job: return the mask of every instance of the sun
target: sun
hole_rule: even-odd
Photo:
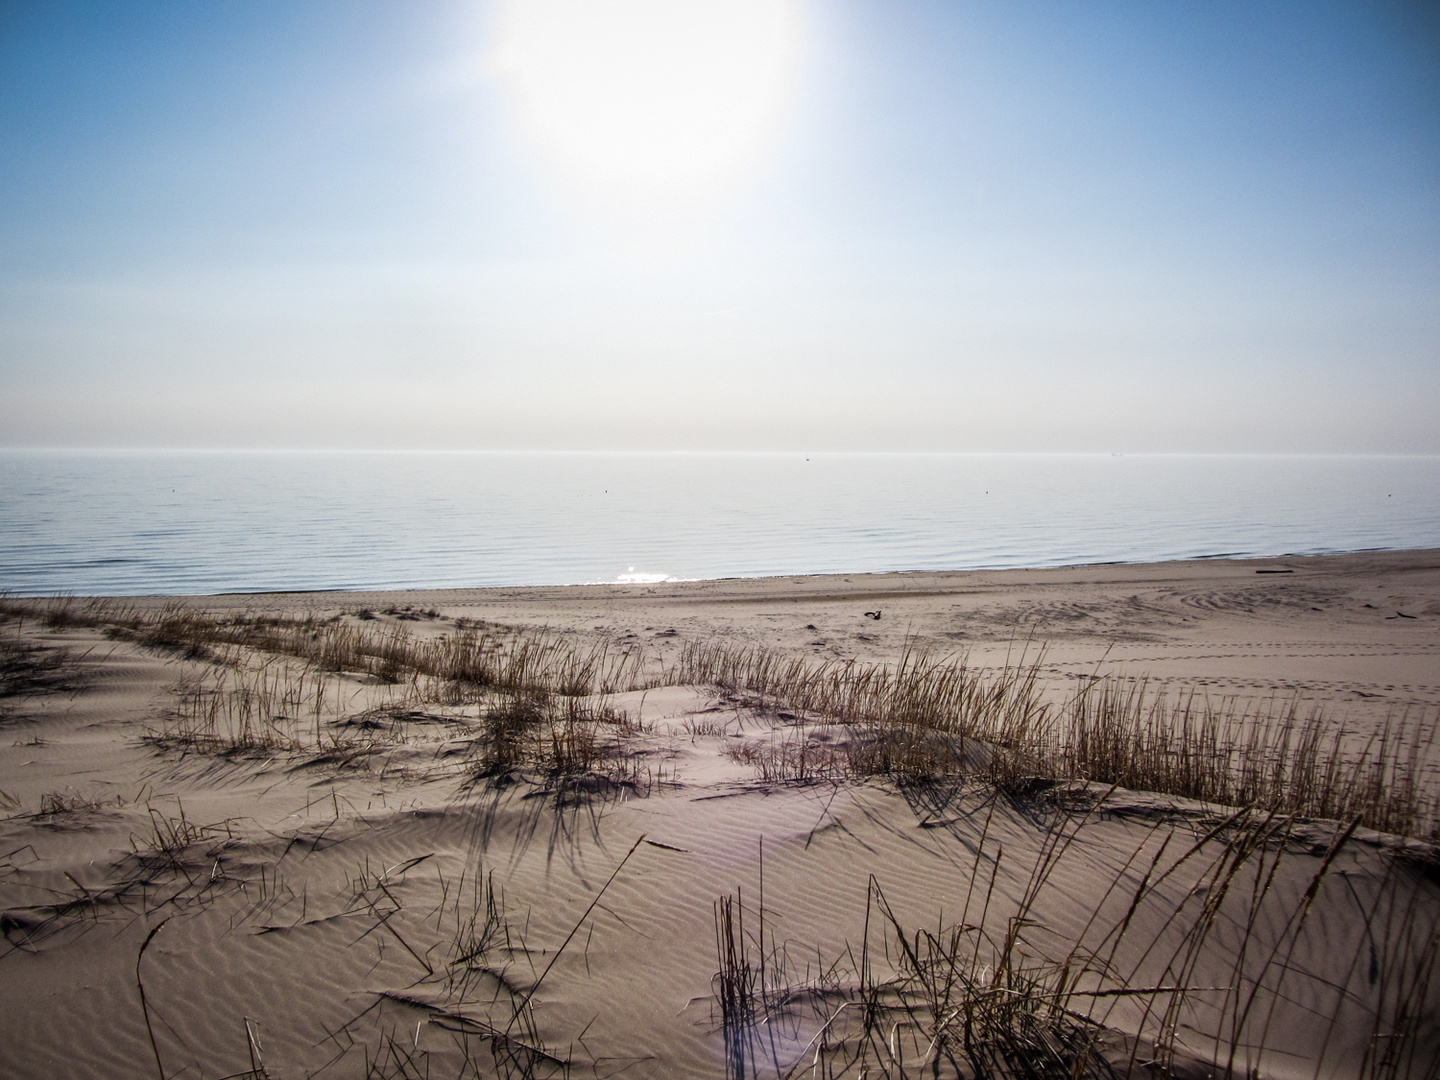
[[[502,78],[517,126],[525,139],[572,182],[644,198],[669,196],[723,184],[749,170],[781,126],[793,95],[802,44],[802,0],[499,0],[496,10],[494,71]]]

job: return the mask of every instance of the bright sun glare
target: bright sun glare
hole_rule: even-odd
[[[782,117],[795,81],[801,38],[800,0],[499,0],[495,70],[505,78],[523,133],[576,182],[603,193],[626,194],[633,198],[672,198],[726,184],[754,163]]]

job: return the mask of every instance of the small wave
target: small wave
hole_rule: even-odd
[[[642,571],[637,571],[634,567],[630,567],[626,572],[620,574],[612,583],[625,584],[654,584],[676,582],[682,579],[667,574]]]

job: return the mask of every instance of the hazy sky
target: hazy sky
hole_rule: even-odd
[[[1239,0],[934,0],[187,0],[0,1],[0,445],[1440,452],[1440,26],[1431,3]]]

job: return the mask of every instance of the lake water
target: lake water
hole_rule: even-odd
[[[844,454],[362,453],[2,452],[0,456],[0,588],[15,594],[128,594],[558,584],[841,572],[1012,567],[1440,546],[1440,457]]]

